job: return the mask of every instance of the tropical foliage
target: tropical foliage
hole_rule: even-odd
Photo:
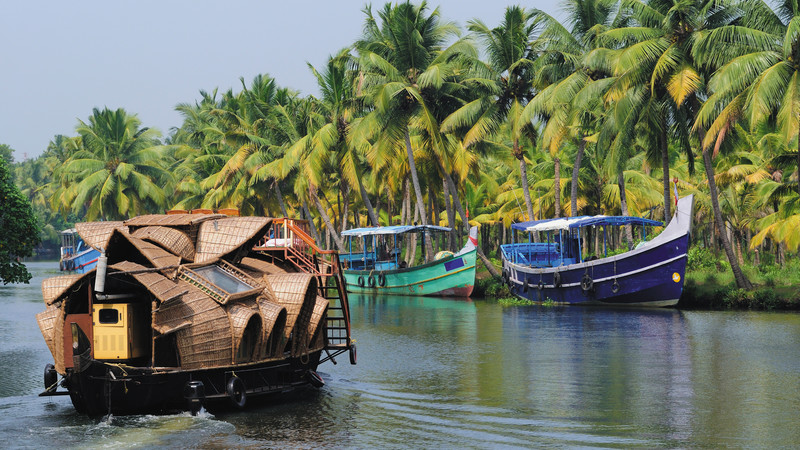
[[[0,211],[0,259],[0,280],[3,284],[25,282],[29,281],[31,277],[24,265],[20,262],[20,258],[32,256],[33,251],[39,241],[39,228],[30,203],[20,192],[14,181],[5,158],[0,156],[0,203],[2,207]]]
[[[784,261],[800,247],[800,121],[800,7],[795,0],[780,1],[773,7],[760,0],[570,0],[565,3],[566,20],[562,22],[539,10],[510,5],[497,25],[474,19],[462,29],[426,3],[388,3],[377,9],[365,7],[363,34],[352,46],[338,51],[321,67],[308,66],[318,83],[319,95],[304,96],[262,73],[235,92],[200,91],[199,100],[177,105],[184,122],[164,139],[123,110],[94,110],[87,122],[79,122],[74,137],[56,136],[42,157],[14,165],[17,182],[51,232],[75,220],[114,219],[173,208],[238,208],[244,213],[308,218],[317,239],[326,246],[342,248],[341,231],[351,227],[419,222],[451,225],[456,231],[447,240],[409,244],[429,246],[428,250],[457,248],[470,222],[483,224],[483,251],[490,252],[510,239],[509,223],[567,214],[633,214],[669,219],[676,191],[696,194],[695,245],[722,252],[739,288],[751,284],[742,266]],[[704,170],[695,171],[695,158],[701,158]]]

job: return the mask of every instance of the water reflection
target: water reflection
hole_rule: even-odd
[[[44,399],[35,396],[42,388],[42,368],[51,359],[33,316],[43,309],[38,282],[56,272],[54,265],[35,263],[33,285],[0,287],[0,301],[5,306],[0,325],[0,442],[23,446],[42,447],[57,442],[62,446],[281,447],[524,447],[533,446],[678,447],[744,446],[787,447],[800,442],[800,432],[794,423],[800,402],[800,315],[735,312],[687,312],[647,309],[598,309],[578,307],[503,307],[492,301],[430,298],[350,296],[354,331],[359,351],[359,364],[351,367],[346,357],[320,367],[327,386],[242,412],[229,412],[193,418],[187,415],[90,418],[76,415],[67,398]]]

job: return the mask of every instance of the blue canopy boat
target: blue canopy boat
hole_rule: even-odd
[[[674,306],[680,300],[685,273],[693,207],[693,195],[679,199],[674,217],[662,232],[647,242],[646,226],[664,226],[661,222],[630,216],[585,216],[527,222],[512,225],[514,232],[544,233],[544,242],[517,243],[502,245],[503,276],[514,294],[527,300],[575,304],[588,304]],[[643,241],[632,250],[608,257],[608,228],[628,224],[641,226]],[[603,256],[584,260],[581,250],[582,239],[580,229],[593,226],[595,232],[603,232]]]
[[[93,270],[96,266],[100,252],[85,243],[78,233],[75,228],[60,232],[61,240],[60,261],[59,266],[61,271],[67,271],[82,274]]]

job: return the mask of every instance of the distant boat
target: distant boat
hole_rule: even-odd
[[[360,228],[343,231],[342,235],[349,238],[350,252],[340,254],[340,261],[345,268],[343,272],[348,292],[361,293],[380,293],[406,295],[446,296],[467,297],[471,294],[474,286],[477,248],[477,226],[472,228],[466,245],[456,254],[444,251],[438,253],[433,261],[415,267],[406,267],[406,261],[400,260],[402,238],[409,233],[449,232],[451,228],[429,225],[424,226],[393,226]],[[352,237],[361,237],[362,252],[352,252]]]
[[[61,271],[67,271],[81,274],[89,271],[95,268],[100,252],[85,243],[81,238],[75,228],[60,232],[61,240],[60,261],[59,266]]]
[[[512,225],[514,231],[546,234],[546,242],[513,243],[501,246],[503,263],[503,277],[517,296],[534,301],[576,304],[641,305],[664,307],[677,305],[683,289],[689,240],[692,225],[693,195],[678,200],[675,214],[665,229],[651,240],[642,242],[632,250],[619,254],[585,261],[581,254],[581,228],[592,227],[598,234],[602,228],[604,238],[603,255],[607,255],[607,228],[629,224],[641,226],[644,239],[646,226],[664,226],[661,222],[630,216],[588,216],[534,221]]]

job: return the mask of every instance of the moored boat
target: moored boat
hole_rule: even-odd
[[[358,293],[384,293],[389,294],[469,297],[474,287],[477,250],[477,227],[472,227],[466,244],[458,253],[446,252],[439,252],[432,261],[416,266],[408,267],[405,261],[401,259],[402,251],[402,238],[410,233],[449,232],[450,228],[429,225],[428,226],[395,226],[362,228],[347,230],[342,233],[343,237],[347,237],[351,252],[340,254],[340,259],[345,268],[343,272],[348,292]],[[352,237],[361,237],[362,252],[352,252]]]
[[[646,227],[664,225],[652,220],[627,216],[598,216],[543,220],[513,225],[517,231],[547,234],[546,242],[513,243],[502,246],[503,276],[515,295],[533,301],[575,304],[641,305],[662,307],[677,305],[682,292],[685,275],[689,237],[692,227],[693,195],[678,200],[675,214],[665,229],[651,240],[646,240]],[[643,240],[635,249],[607,257],[607,229],[628,224],[642,226]],[[603,229],[603,257],[584,259],[581,250],[581,228],[590,227],[598,234]]]
[[[203,213],[141,216],[122,222],[97,222],[77,225],[81,238],[94,249],[103,249],[96,268],[88,272],[45,279],[41,287],[47,309],[36,317],[55,362],[45,368],[45,395],[69,395],[76,410],[89,415],[151,413],[231,407],[241,408],[255,400],[305,387],[325,384],[316,371],[319,364],[349,351],[351,363],[355,363],[355,347],[350,335],[349,308],[336,252],[321,251],[304,232],[304,221]],[[263,248],[257,244],[285,229],[296,230],[282,247]]]
[[[75,228],[71,228],[60,232],[61,242],[59,267],[61,271],[65,271],[79,273],[85,273],[95,268],[100,253],[99,251],[85,244]]]

